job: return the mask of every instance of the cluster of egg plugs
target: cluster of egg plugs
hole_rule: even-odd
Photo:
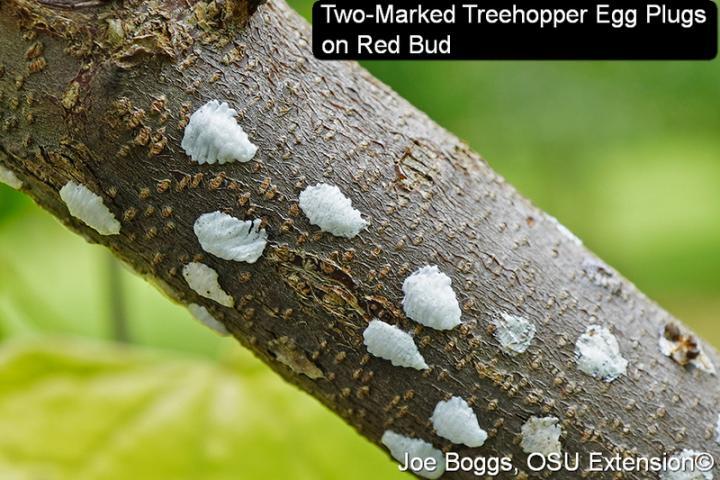
[[[193,113],[186,127],[181,146],[194,161],[202,163],[248,162],[256,155],[257,148],[235,119],[236,113],[227,103],[212,100]],[[408,318],[431,329],[450,330],[461,324],[461,310],[449,276],[432,264],[418,268],[404,280],[402,308]],[[219,258],[230,261],[254,263],[261,257],[267,243],[267,232],[261,228],[259,219],[244,221],[219,211],[200,214],[194,225],[194,232],[203,250]],[[351,239],[368,227],[368,223],[337,186],[321,183],[304,189],[299,196],[299,206],[310,223],[335,236]],[[626,373],[628,362],[621,354],[617,338],[606,327],[591,324],[575,343],[575,356],[578,370],[609,383]],[[374,356],[389,361],[393,366],[422,370],[430,368],[410,334],[393,325],[377,319],[370,321],[363,334],[366,350]],[[437,434],[453,443],[480,448],[488,438],[469,403],[458,395],[437,403],[430,420]],[[83,185],[70,180],[58,193],[71,214],[102,235],[114,235],[120,233],[121,225],[99,196]],[[410,437],[388,430],[380,439],[399,462],[406,457],[434,458],[436,467],[430,470],[419,468],[414,473],[427,478],[438,478],[444,471],[443,453],[424,440]],[[518,355],[526,352],[536,333],[536,324],[522,317],[499,311],[493,320],[495,337],[506,355]],[[556,417],[533,417],[526,421],[521,430],[521,447],[527,453],[560,453],[562,430]],[[229,308],[234,307],[235,300],[221,288],[217,271],[202,263],[191,262],[184,265],[182,273],[189,287],[199,295]],[[221,334],[228,335],[228,329],[204,307],[193,303],[187,307],[199,321]],[[0,166],[0,180],[14,188],[22,188],[22,182],[9,170]],[[661,347],[666,356],[676,355],[670,340],[662,336]],[[694,451],[686,450],[681,455],[693,455]]]

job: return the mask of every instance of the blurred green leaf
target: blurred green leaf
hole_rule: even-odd
[[[0,479],[84,480],[198,480],[273,478],[312,479],[332,478],[357,479],[403,478],[390,460],[314,400],[287,385],[247,353],[235,351],[233,361],[219,365],[124,347],[44,339],[40,341],[5,344],[0,353]]]
[[[24,210],[32,207],[32,201],[21,193],[12,189],[4,184],[0,183],[0,225],[8,219],[18,214]]]

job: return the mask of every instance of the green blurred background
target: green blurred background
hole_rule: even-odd
[[[288,386],[230,340],[221,340],[138,278],[120,269],[120,289],[111,286],[112,260],[101,248],[86,244],[21,195],[0,184],[0,478],[5,479],[153,479],[244,479],[267,478],[318,479],[403,478],[386,457],[306,395]],[[589,247],[715,345],[720,345],[717,314],[720,302],[720,63],[446,62],[369,62],[364,66],[439,123],[463,138],[524,194],[575,232]],[[114,310],[111,298],[122,298],[132,340],[130,347],[113,344],[110,325]],[[308,17],[311,1],[295,0],[290,3]]]

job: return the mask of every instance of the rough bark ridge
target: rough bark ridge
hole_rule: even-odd
[[[520,426],[532,415],[554,415],[562,420],[564,451],[655,455],[688,447],[720,454],[714,439],[720,394],[716,376],[682,367],[658,352],[658,333],[672,318],[591,254],[553,220],[526,201],[474,153],[354,63],[320,62],[311,57],[309,27],[280,0],[259,6],[231,0],[182,4],[174,0],[132,1],[121,4],[90,2],[68,9],[69,2],[1,1],[0,29],[0,163],[23,181],[22,190],[89,241],[103,244],[178,302],[205,305],[237,338],[286,379],[315,396],[375,444],[387,428],[468,455],[513,455],[521,467],[525,456],[519,446]],[[197,165],[178,146],[190,113],[210,99],[228,100],[240,113],[240,122],[260,149],[254,161],[245,164]],[[463,310],[463,325],[450,331],[433,331],[408,320],[402,312],[402,282],[409,273],[430,262],[451,276]],[[240,218],[262,217],[271,239],[261,260],[252,265],[224,261],[203,252],[192,230],[199,214],[220,209]],[[299,211],[296,198],[303,187],[321,181],[338,185],[370,222],[369,228],[351,241],[320,233]],[[611,326],[629,363],[628,374],[609,384],[579,373],[574,362],[574,341],[591,323]],[[362,331],[373,317],[410,330],[431,369],[424,372],[395,367],[366,353]],[[436,403],[454,394],[468,399],[490,437],[484,448],[471,449],[452,444],[435,434],[429,420]],[[57,191],[71,179],[99,193],[123,226],[120,234],[104,237],[70,216]],[[503,354],[492,334],[491,319],[502,312],[522,315],[536,323],[539,332],[527,353],[513,357]],[[181,267],[194,258],[219,271],[221,285],[235,298],[236,308],[226,308],[196,295],[182,279]],[[466,474],[447,474],[448,479],[473,477]],[[576,478],[578,474],[564,473],[553,478]]]

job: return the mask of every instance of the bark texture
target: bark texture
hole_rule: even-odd
[[[259,6],[233,0],[183,3],[175,0],[131,1],[125,3],[0,0],[0,163],[23,181],[22,191],[91,242],[102,244],[178,302],[203,304],[242,343],[285,378],[317,398],[375,444],[387,428],[468,455],[512,455],[520,467],[525,457],[519,445],[520,426],[532,415],[553,415],[562,420],[564,451],[654,455],[690,448],[720,455],[715,433],[720,393],[717,377],[678,365],[658,351],[658,334],[673,318],[599,260],[492,171],[480,157],[353,62],[319,62],[310,55],[310,27],[280,0]],[[226,100],[241,113],[239,121],[260,149],[255,159],[247,164],[197,165],[179,148],[185,126],[192,111],[212,99]],[[462,326],[445,332],[424,328],[404,317],[401,305],[403,279],[428,262],[450,275],[462,308]],[[262,218],[271,238],[262,258],[253,265],[224,261],[203,252],[192,230],[199,214],[221,209],[239,218]],[[371,224],[354,240],[333,237],[310,225],[297,206],[298,193],[306,186],[320,181],[338,185]],[[609,384],[579,373],[574,362],[574,341],[591,323],[611,327],[629,364],[627,375]],[[420,373],[367,355],[361,333],[373,317],[410,331],[431,369]],[[469,401],[491,438],[479,450],[454,445],[435,434],[429,419],[437,402],[456,394]],[[57,191],[71,179],[98,193],[123,226],[119,235],[102,236],[70,216]],[[537,334],[528,352],[514,357],[503,354],[492,334],[491,320],[502,312],[521,315],[537,324]],[[195,259],[219,271],[221,286],[235,298],[235,308],[225,308],[192,292],[181,275],[182,266]],[[560,473],[552,478],[577,478],[580,474]],[[711,361],[718,363],[717,353],[706,346]],[[473,474],[459,473],[445,478],[472,478]],[[613,478],[613,474],[593,473],[588,477]],[[624,474],[624,478],[645,478],[649,475]]]

